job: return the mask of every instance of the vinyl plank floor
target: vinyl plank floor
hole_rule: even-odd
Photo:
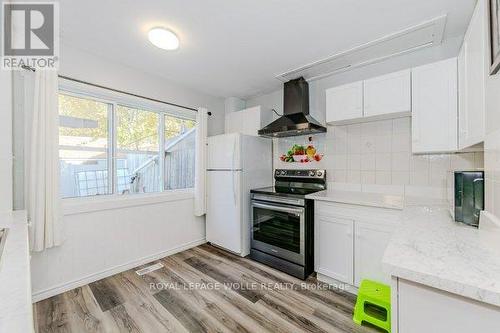
[[[313,277],[303,281],[246,258],[242,258],[209,245],[205,244],[150,263],[162,263],[164,267],[141,276],[134,272],[148,264],[89,284],[39,302],[35,304],[35,326],[37,332],[136,332],[140,333],[173,332],[275,332],[280,333],[297,332],[366,333],[377,332],[371,328],[357,326],[351,321],[355,299],[353,295],[342,291],[325,288]]]

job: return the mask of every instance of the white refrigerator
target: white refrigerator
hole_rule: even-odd
[[[250,189],[263,187],[272,186],[272,141],[269,139],[235,133],[208,137],[207,187],[206,238],[208,242],[242,256],[248,255],[250,251],[250,230],[251,226],[250,197]]]

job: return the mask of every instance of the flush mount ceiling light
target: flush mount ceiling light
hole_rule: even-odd
[[[179,39],[176,34],[169,30],[164,28],[157,27],[152,29],[148,32],[148,38],[151,43],[159,48],[167,50],[175,50],[179,48]]]

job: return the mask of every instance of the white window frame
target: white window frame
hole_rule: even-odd
[[[59,80],[59,93],[73,97],[91,99],[108,105],[108,143],[107,152],[108,188],[109,194],[80,197],[61,198],[64,204],[63,209],[64,214],[68,215],[76,213],[121,207],[134,206],[138,204],[154,203],[192,198],[194,193],[193,188],[165,190],[165,154],[161,153],[165,146],[164,138],[165,124],[165,115],[187,120],[196,120],[196,112],[194,111],[157,102],[85,84],[64,79]],[[126,194],[117,193],[117,174],[115,156],[117,144],[116,131],[116,110],[118,105],[156,113],[158,116],[159,148],[160,192]]]

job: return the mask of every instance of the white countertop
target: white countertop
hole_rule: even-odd
[[[385,252],[383,263],[385,270],[393,276],[409,280],[496,306],[500,306],[500,234],[490,231],[480,230],[454,222],[445,206],[416,206],[406,206],[404,211],[402,225],[394,234]]]
[[[383,263],[384,268],[390,275],[409,280],[496,306],[500,306],[500,232],[494,232],[490,230],[481,230],[454,222],[445,203],[439,200],[371,193],[335,190],[329,190],[316,193],[306,197],[316,200],[384,208],[403,208],[401,225],[395,232],[385,252]]]
[[[306,196],[306,198],[315,200],[349,204],[394,209],[403,209],[404,205],[404,197],[400,195],[395,195],[363,192],[336,190],[326,190],[311,194]]]
[[[11,213],[0,214],[0,227],[5,227],[9,228],[4,249],[0,259],[0,332],[33,332],[33,319],[29,262],[28,229],[26,215],[25,211],[18,211]]]

